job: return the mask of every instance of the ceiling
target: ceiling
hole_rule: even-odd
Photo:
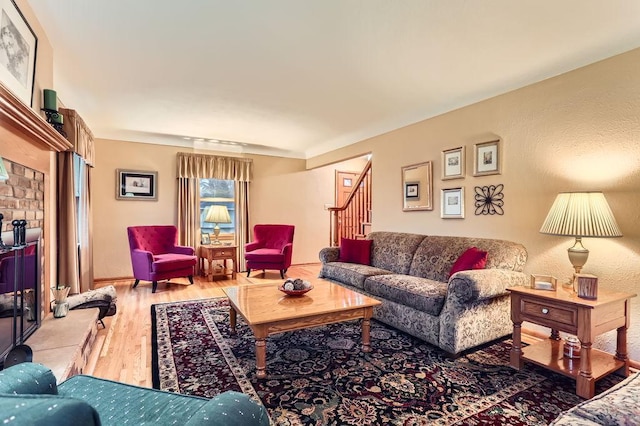
[[[63,104],[78,111],[98,138],[188,146],[204,149],[308,158],[568,71],[640,46],[640,2],[624,0],[407,0],[399,1],[377,0],[112,0],[99,2],[82,0],[28,0],[54,48],[54,85]]]

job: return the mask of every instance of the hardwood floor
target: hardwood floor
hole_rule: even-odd
[[[104,320],[106,327],[99,330],[95,345],[85,373],[98,377],[151,388],[151,319],[150,308],[152,304],[216,297],[223,297],[222,288],[228,286],[273,282],[278,283],[282,281],[278,271],[253,271],[248,279],[245,273],[238,273],[235,280],[227,279],[208,281],[206,277],[194,277],[194,284],[189,286],[187,278],[172,280],[171,284],[160,282],[156,293],[151,293],[151,283],[141,282],[136,289],[132,288],[133,280],[103,281],[96,284],[98,288],[114,284],[118,295],[117,306],[117,314]],[[287,273],[287,277],[314,278],[318,276],[320,264],[291,265]]]

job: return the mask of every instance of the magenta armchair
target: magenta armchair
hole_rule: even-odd
[[[170,278],[187,277],[192,285],[195,265],[197,261],[194,248],[177,245],[177,229],[174,225],[159,226],[135,226],[127,228],[134,277],[135,282],[132,288],[136,288],[140,280],[150,281],[153,283],[152,292],[156,292],[158,280],[169,280]]]
[[[253,233],[253,241],[245,245],[245,254],[247,273],[247,278],[252,269],[271,270],[279,270],[282,278],[291,264],[294,232],[295,227],[291,225],[267,224],[259,224],[254,226]]]

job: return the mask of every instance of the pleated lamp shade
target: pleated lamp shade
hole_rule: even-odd
[[[205,221],[214,223],[218,224],[219,223],[231,223],[231,219],[227,207],[223,205],[212,205],[209,209],[206,216]]]
[[[622,233],[602,192],[567,192],[558,194],[540,230],[541,233],[562,236],[585,237],[621,237]]]
[[[558,194],[540,230],[541,233],[553,235],[575,237],[575,244],[568,249],[568,255],[576,274],[580,273],[589,256],[589,250],[582,245],[582,237],[621,237],[622,235],[611,210],[602,192],[568,192]]]

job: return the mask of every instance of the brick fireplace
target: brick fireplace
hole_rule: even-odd
[[[11,221],[17,219],[23,219],[27,221],[27,228],[44,228],[44,196],[45,192],[44,181],[44,173],[25,166],[8,159],[4,159],[4,164],[10,178],[0,182],[0,211],[4,216],[1,231],[7,231],[12,230]]]

